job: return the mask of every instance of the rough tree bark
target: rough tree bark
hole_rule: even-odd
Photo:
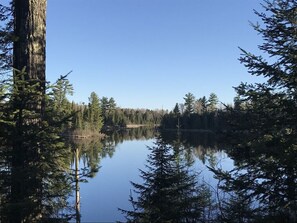
[[[11,175],[11,203],[13,207],[9,212],[9,222],[34,222],[41,218],[41,197],[39,196],[42,190],[42,183],[38,174],[36,170],[35,163],[40,160],[39,154],[42,149],[38,140],[33,135],[38,132],[42,122],[45,108],[45,52],[46,40],[45,36],[46,32],[46,10],[47,0],[13,0],[14,26],[13,57],[14,78],[15,82],[14,85],[17,92],[14,98],[14,105],[16,126],[13,133]],[[34,207],[35,211],[31,211]]]
[[[39,82],[39,86],[38,90],[41,94],[43,96],[45,93],[45,74],[46,42],[46,10],[47,0],[13,0],[14,14],[14,31],[15,41],[13,47],[13,68],[19,71],[25,69],[25,74],[24,76],[25,80],[32,80],[34,83]],[[36,106],[37,110],[43,113],[44,108],[44,104],[43,97],[41,99]]]

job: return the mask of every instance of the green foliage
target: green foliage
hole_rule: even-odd
[[[72,105],[67,98],[68,95],[72,95],[73,93],[73,87],[70,83],[66,76],[62,76],[53,84],[49,84],[48,82],[47,91],[45,97],[47,97],[48,103],[52,109],[52,110],[55,114],[53,119],[59,120],[63,120],[63,123],[61,125],[61,129],[63,133],[67,132],[74,127],[73,122],[74,112],[72,108]]]
[[[185,113],[189,115],[190,114],[194,112],[194,108],[195,96],[191,93],[190,92],[186,94],[184,98],[185,102],[184,104],[185,106]]]
[[[252,199],[255,205],[254,219],[260,219],[259,222],[296,222],[297,201],[296,178],[297,168],[295,159],[296,155],[297,141],[296,115],[297,107],[297,82],[296,47],[297,43],[296,14],[297,2],[293,0],[285,0],[283,1],[266,1],[263,6],[266,13],[255,12],[262,21],[263,25],[253,25],[254,29],[263,37],[264,43],[259,46],[262,55],[257,56],[242,49],[242,55],[240,60],[248,69],[250,74],[263,77],[263,83],[250,84],[242,83],[237,88],[236,107],[229,110],[230,114],[229,122],[233,140],[233,147],[228,152],[230,157],[235,160],[236,166],[229,174],[219,171],[215,173],[225,183],[222,187],[225,191],[238,193],[244,197],[240,199]],[[263,55],[268,55],[266,60]]]
[[[139,171],[144,182],[143,184],[131,183],[135,189],[134,191],[137,195],[136,201],[132,194],[130,196],[130,201],[134,209],[135,210],[129,211],[120,209],[127,217],[128,222],[197,222],[203,217],[204,209],[208,204],[209,195],[206,188],[197,186],[196,176],[190,173],[189,172],[189,165],[183,162],[178,150],[176,150],[159,140],[154,147],[150,148],[151,153],[148,157],[147,164],[147,171]]]
[[[217,107],[218,102],[218,98],[215,93],[211,93],[208,101],[205,96],[202,97],[195,101],[195,96],[191,93],[189,93],[184,97],[185,103],[180,105],[176,104],[174,108],[171,112],[164,114],[164,115],[161,121],[161,125],[162,129],[191,129],[199,129],[217,131],[222,131],[225,127],[225,110],[219,109]],[[185,108],[183,112],[183,105]]]
[[[216,111],[218,102],[218,98],[216,94],[215,93],[211,93],[208,100],[208,106],[210,111],[212,112]]]
[[[91,130],[96,131],[94,132],[98,131],[97,132],[101,130],[103,123],[101,112],[101,110],[99,98],[95,92],[92,92],[89,99],[88,110],[88,120]]]
[[[41,95],[38,80],[23,80],[24,73],[15,71],[14,80],[10,79],[1,83],[1,88],[6,89],[2,95],[0,111],[1,115],[0,126],[1,131],[0,140],[0,194],[1,199],[0,204],[1,221],[6,222],[43,222],[47,219],[56,218],[65,218],[60,214],[61,209],[67,208],[68,204],[68,197],[71,191],[70,185],[71,181],[67,172],[69,169],[68,151],[65,147],[63,141],[60,137],[61,131],[61,120],[56,120],[55,113],[47,96],[44,99],[46,109],[41,114],[39,109],[35,109],[36,101],[40,101]]]
[[[73,95],[73,88],[72,84],[70,84],[69,80],[64,77],[61,77],[56,83],[53,87],[52,94],[52,96],[53,106],[56,111],[60,113],[64,113],[65,112],[69,114],[70,109],[69,108],[69,101],[67,100],[67,96],[69,95]]]
[[[207,100],[205,96],[203,96],[203,97],[198,99],[198,101],[199,101],[201,105],[201,109],[202,113],[206,112],[207,110]]]
[[[176,103],[175,108],[174,106],[173,112],[176,117],[180,116],[181,114],[178,103]]]
[[[14,37],[12,33],[13,33],[13,20],[12,9],[11,5],[4,5],[0,3],[0,74],[6,73],[7,71],[11,69],[12,59],[12,45]]]

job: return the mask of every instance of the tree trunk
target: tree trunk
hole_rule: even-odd
[[[34,194],[40,194],[42,189],[42,183],[38,176],[36,169],[36,161],[39,161],[39,155],[41,148],[39,144],[38,138],[32,138],[32,131],[38,133],[42,122],[45,108],[45,50],[46,18],[46,10],[47,0],[13,0],[14,24],[13,60],[14,76],[14,99],[13,110],[16,111],[15,116],[16,127],[14,128],[12,146],[11,173],[11,201],[12,207],[10,211],[10,222],[18,223],[27,221],[24,219],[39,219],[41,215],[40,207],[41,203],[41,197],[38,197]],[[33,212],[29,209],[35,209]]]
[[[36,105],[32,107],[42,114],[45,106],[43,97],[45,93],[45,79],[46,37],[46,10],[47,0],[13,0],[14,12],[14,32],[16,40],[15,40],[13,48],[13,67],[17,72],[24,69],[24,79],[31,81],[35,84],[39,83],[37,90],[40,94],[39,100],[37,100]]]

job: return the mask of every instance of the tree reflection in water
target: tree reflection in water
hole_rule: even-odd
[[[297,149],[296,144],[292,143],[292,139],[297,137],[280,137],[272,136],[267,134],[262,137],[259,136],[255,138],[250,136],[244,137],[246,141],[242,138],[238,145],[232,148],[227,151],[228,155],[235,161],[236,166],[232,171],[228,172],[218,169],[212,169],[216,176],[220,181],[220,188],[229,193],[237,197],[229,202],[225,202],[225,210],[233,209],[244,201],[246,204],[246,209],[250,210],[247,219],[266,222],[295,222],[297,214],[297,163],[296,165]],[[223,218],[227,217],[222,215]]]
[[[197,157],[204,164],[207,162],[214,166],[218,162],[216,159],[216,153],[223,150],[218,144],[217,141],[216,136],[213,132],[207,131],[160,131],[160,135],[163,141],[173,146],[174,147],[178,147],[184,153],[186,158],[187,156],[188,161],[193,161]]]
[[[297,166],[296,162],[297,152],[296,142],[297,136],[285,129],[278,131],[271,129],[264,129],[254,132],[256,128],[250,132],[243,128],[243,132],[238,129],[228,137],[224,136],[224,140],[218,144],[214,134],[204,132],[200,134],[188,132],[182,132],[177,134],[167,133],[161,133],[163,140],[175,147],[183,148],[185,155],[190,161],[194,155],[204,162],[207,160],[208,168],[214,173],[218,183],[218,187],[214,190],[217,201],[214,205],[217,210],[212,219],[218,222],[297,222],[297,189],[296,185],[297,181]],[[234,162],[234,168],[230,171],[224,170],[220,168],[215,164],[219,162],[214,155],[220,148],[225,148],[224,150]],[[247,121],[249,125],[252,123]]]
[[[75,204],[76,214],[75,218],[77,223],[80,222],[81,217],[80,208],[80,188],[79,184],[82,182],[88,182],[89,178],[94,178],[98,172],[100,168],[100,163],[103,158],[108,157],[112,157],[115,151],[116,146],[121,143],[125,140],[134,140],[149,139],[154,137],[156,133],[154,129],[146,128],[135,128],[131,129],[127,129],[111,133],[103,138],[72,139],[68,142],[72,152],[71,166],[72,168],[73,181],[75,182],[74,186],[75,196]]]

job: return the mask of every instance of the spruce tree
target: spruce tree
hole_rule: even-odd
[[[66,208],[68,204],[67,198],[71,191],[71,183],[69,173],[70,162],[68,159],[70,151],[64,145],[63,139],[60,137],[62,120],[55,117],[55,111],[48,100],[45,101],[47,105],[45,111],[43,120],[40,122],[33,121],[40,116],[26,106],[39,97],[39,93],[30,81],[20,78],[3,81],[0,86],[6,90],[3,95],[3,100],[0,107],[1,118],[0,125],[1,132],[0,137],[0,191],[3,196],[0,203],[0,220],[4,222],[46,222],[50,219],[55,218],[63,218],[60,214],[61,209]],[[19,91],[21,85],[23,91]]]
[[[263,42],[259,47],[262,54],[258,56],[241,49],[242,53],[240,60],[247,68],[250,74],[263,77],[263,82],[254,84],[243,83],[235,89],[238,95],[237,101],[243,104],[243,107],[237,106],[236,110],[231,110],[231,124],[233,136],[238,136],[237,140],[232,140],[235,144],[233,149],[229,150],[229,154],[239,165],[233,169],[232,174],[216,173],[225,181],[224,190],[229,191],[236,191],[246,195],[247,199],[252,198],[260,211],[263,218],[271,216],[274,221],[289,222],[296,222],[297,199],[296,178],[297,168],[296,164],[297,148],[297,72],[297,0],[278,0],[270,1],[266,0],[263,5],[265,12],[255,12],[262,21],[261,25],[257,23],[252,26],[263,37]]]
[[[119,209],[126,215],[128,222],[170,222],[174,223],[185,222],[197,222],[202,218],[203,212],[203,208],[208,198],[205,188],[199,191],[196,176],[189,172],[189,167],[180,158],[179,152],[174,152],[172,147],[166,144],[159,139],[154,146],[149,148],[151,153],[148,157],[146,170],[140,170],[140,176],[145,181],[141,184],[132,182],[136,196],[130,195],[130,201],[134,209],[131,211]]]

